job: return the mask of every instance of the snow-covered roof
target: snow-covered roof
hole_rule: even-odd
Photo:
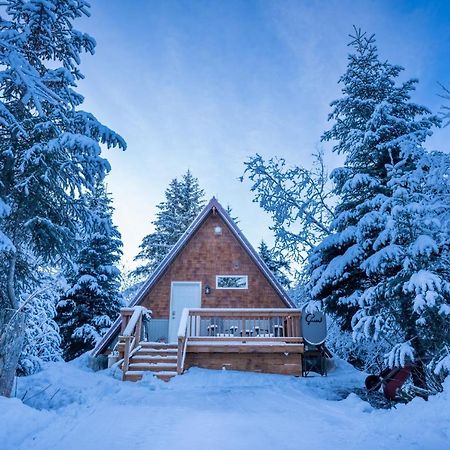
[[[253,247],[246,238],[227,212],[214,196],[203,209],[171,250],[161,262],[158,267],[149,277],[139,290],[134,298],[130,303],[130,307],[138,305],[143,301],[147,294],[159,280],[166,271],[170,265],[204,222],[211,212],[215,210],[228,227],[239,242],[247,252],[253,261],[259,268],[271,285],[279,295],[288,308],[296,307],[281,285]],[[97,356],[103,351],[119,330],[121,318],[119,316],[106,334],[92,351],[92,356]]]

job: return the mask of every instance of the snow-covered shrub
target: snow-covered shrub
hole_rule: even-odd
[[[378,341],[368,340],[355,340],[351,331],[343,331],[336,321],[329,317],[328,324],[328,331],[326,344],[332,353],[340,358],[349,362],[357,368],[367,373],[376,374],[380,373],[384,365],[385,356],[389,349],[389,345],[382,340]]]
[[[58,297],[56,292],[49,288],[44,288],[30,300],[25,299],[24,311],[27,316],[25,338],[24,343],[17,370],[19,375],[29,375],[38,371],[41,367],[42,362],[57,361],[63,360],[60,346],[61,340],[59,333],[59,328],[54,319],[56,315],[55,303]]]

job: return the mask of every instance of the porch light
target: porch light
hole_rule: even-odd
[[[206,295],[209,295],[211,292],[211,288],[208,284],[205,286],[205,290],[204,291]]]

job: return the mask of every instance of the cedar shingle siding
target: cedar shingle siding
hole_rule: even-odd
[[[255,263],[219,215],[211,212],[200,227],[173,261],[160,279],[146,295],[140,304],[152,310],[154,318],[169,318],[171,281],[202,281],[202,308],[282,308],[286,305]],[[216,275],[248,275],[248,289],[238,289],[216,290]],[[216,235],[213,230],[217,225],[223,229],[221,235]],[[203,290],[207,284],[211,287],[211,293],[207,296]]]

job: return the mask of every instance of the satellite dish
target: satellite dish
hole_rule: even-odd
[[[309,312],[307,306],[302,307],[301,326],[304,340],[308,343],[312,345],[317,345],[322,344],[325,340],[327,335],[327,331],[326,316],[323,312],[319,311]]]

